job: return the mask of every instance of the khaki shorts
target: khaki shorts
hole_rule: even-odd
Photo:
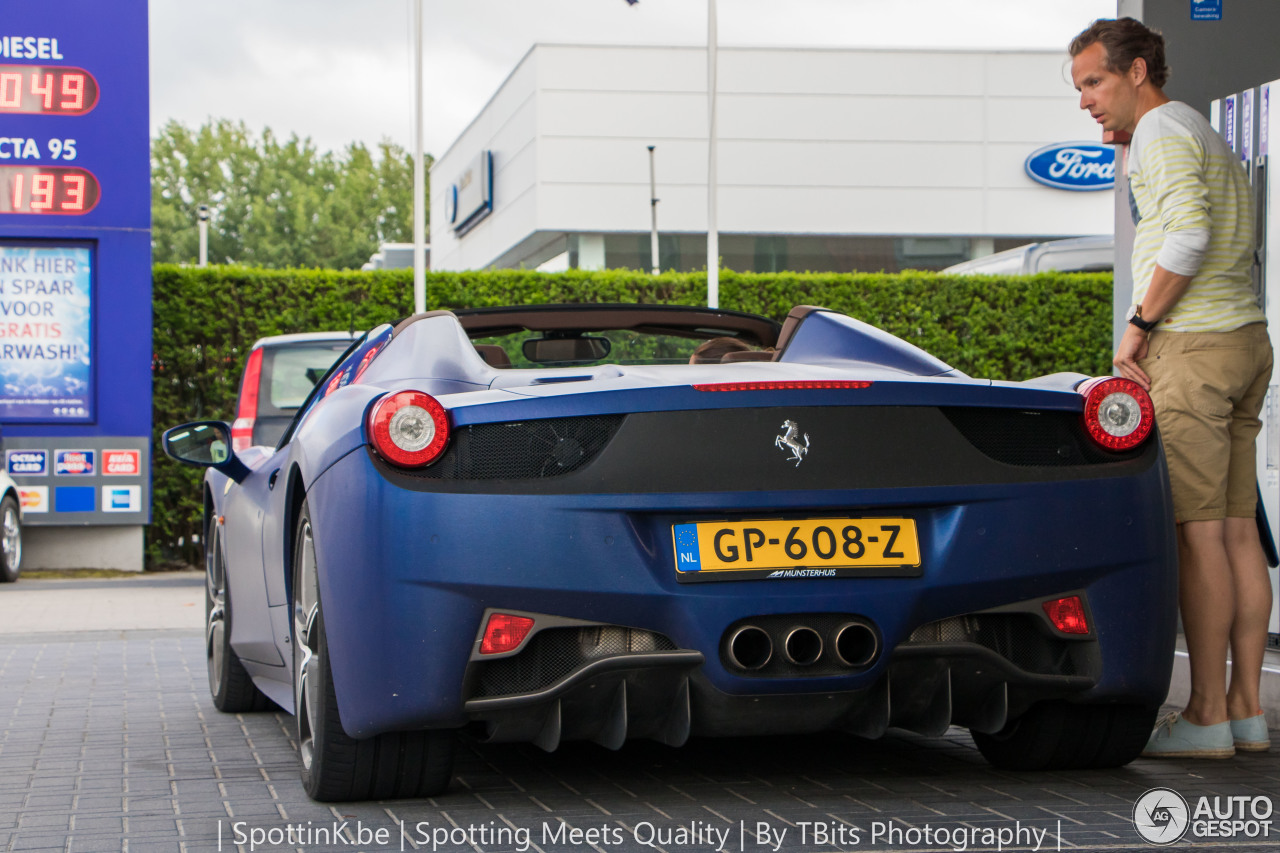
[[[1254,323],[1229,332],[1213,333],[1156,332],[1151,335],[1148,357],[1138,363],[1151,379],[1151,395],[1168,462],[1175,513],[1178,522],[1255,516],[1256,478],[1255,442],[1261,423],[1259,418],[1272,369],[1272,351],[1265,323]]]

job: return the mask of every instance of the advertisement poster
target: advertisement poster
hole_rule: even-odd
[[[92,254],[88,247],[13,245],[0,244],[0,422],[85,422],[93,419],[92,402],[91,296]]]

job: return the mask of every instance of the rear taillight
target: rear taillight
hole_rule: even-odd
[[[240,391],[236,418],[232,426],[232,447],[235,452],[244,450],[253,445],[252,435],[258,409],[259,388],[263,356],[262,347],[251,351],[245,370]]]
[[[441,404],[431,396],[418,391],[403,391],[386,395],[378,400],[370,411],[367,424],[370,441],[376,453],[390,463],[403,467],[423,467],[434,461],[443,453],[449,438],[449,423],[447,413]]]
[[[519,647],[534,626],[533,618],[503,613],[491,613],[484,631],[480,647],[480,654],[498,654],[512,651]]]
[[[1072,596],[1042,603],[1042,607],[1055,628],[1061,632],[1071,634],[1088,634],[1090,631],[1083,604],[1079,596]]]
[[[1101,377],[1082,384],[1077,389],[1084,397],[1084,425],[1090,437],[1101,447],[1116,451],[1132,449],[1144,442],[1150,434],[1154,425],[1154,411],[1150,395],[1140,386],[1131,380],[1117,377]]]

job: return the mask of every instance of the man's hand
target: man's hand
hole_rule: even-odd
[[[1166,269],[1157,263],[1149,286],[1141,301],[1144,319],[1163,322],[1190,286],[1193,276],[1178,274]],[[1150,379],[1136,362],[1148,356],[1149,347],[1148,334],[1132,324],[1126,324],[1125,331],[1118,346],[1113,362],[1119,375],[1136,382],[1150,392]]]
[[[1133,380],[1146,390],[1150,391],[1150,379],[1136,363],[1147,356],[1149,347],[1148,335],[1132,324],[1128,324],[1118,346],[1113,362],[1120,376]]]

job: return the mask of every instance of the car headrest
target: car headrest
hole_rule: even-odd
[[[488,366],[496,368],[509,368],[512,363],[506,352],[501,346],[489,344],[477,344],[473,347]]]
[[[747,351],[741,351],[729,352],[720,358],[719,363],[748,362],[762,362],[774,360],[777,353],[770,350],[751,350]]]

